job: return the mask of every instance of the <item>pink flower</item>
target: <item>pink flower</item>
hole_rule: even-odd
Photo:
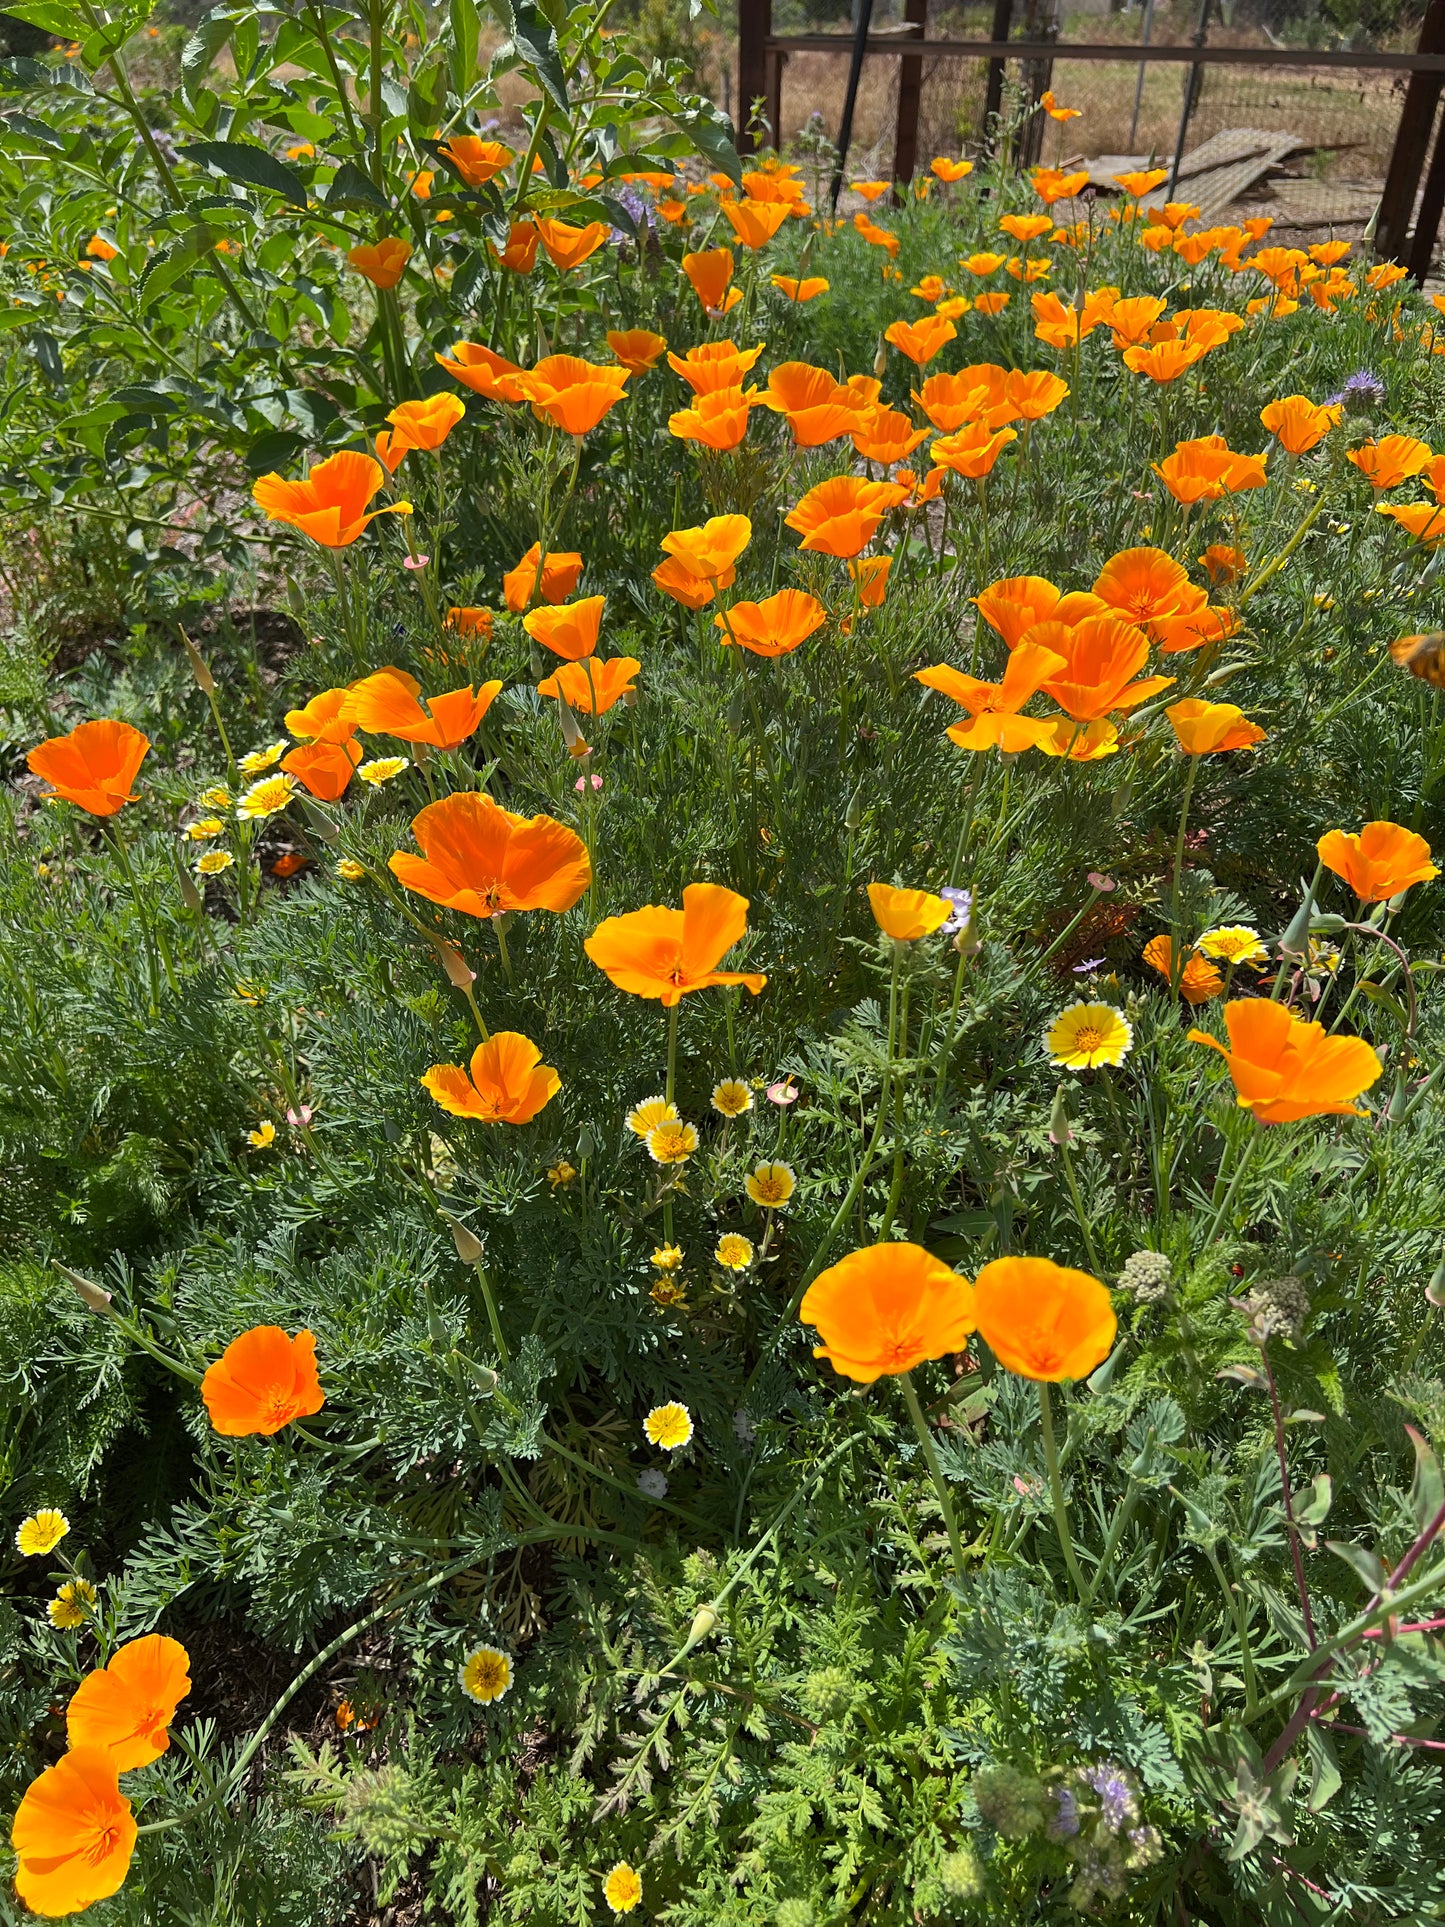
[[[1115,880],[1102,873],[1091,871],[1087,877],[1088,884],[1098,892],[1105,893],[1110,892],[1117,888]]]
[[[767,1086],[766,1095],[769,1101],[781,1107],[785,1107],[797,1101],[799,1092],[789,1077]]]
[[[314,1114],[311,1106],[303,1103],[298,1109],[288,1108],[286,1114],[286,1121],[294,1128],[308,1127]]]
[[[595,792],[603,788],[603,780],[601,776],[594,773],[590,779],[592,788]],[[580,793],[585,792],[587,778],[579,776],[574,785],[574,789]]]
[[[412,571],[419,571],[427,566],[430,559],[428,555],[420,554],[418,555],[409,555],[403,559],[403,567]]]

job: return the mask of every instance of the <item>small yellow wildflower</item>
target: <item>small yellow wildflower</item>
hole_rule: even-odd
[[[754,1248],[751,1241],[741,1234],[729,1233],[720,1237],[714,1251],[714,1256],[717,1263],[726,1269],[737,1271],[746,1270],[753,1260]]]
[[[203,841],[223,833],[224,825],[221,820],[215,817],[204,817],[187,826],[185,834],[191,841]]]
[[[366,874],[365,866],[354,858],[341,858],[335,866],[337,875],[348,882],[354,882],[362,880]]]
[[[513,1681],[512,1663],[507,1654],[487,1644],[480,1644],[467,1655],[458,1675],[462,1691],[477,1704],[489,1704],[499,1700],[509,1691]]]
[[[662,1095],[643,1100],[628,1113],[625,1120],[627,1127],[644,1140],[659,1125],[676,1121],[678,1114],[674,1105]]]
[[[670,1244],[656,1248],[652,1254],[651,1263],[655,1268],[665,1271],[674,1271],[682,1265],[684,1255],[682,1247]]]
[[[548,1169],[547,1178],[554,1191],[565,1188],[574,1180],[577,1174],[576,1169],[565,1159],[561,1159],[557,1165]]]
[[[233,800],[228,789],[222,785],[216,785],[208,788],[202,792],[199,801],[205,806],[211,809],[231,809]]]
[[[731,1119],[744,1113],[751,1109],[754,1101],[752,1091],[747,1083],[738,1079],[726,1079],[715,1085],[711,1095],[712,1107],[725,1118]]]
[[[1268,952],[1258,932],[1247,926],[1226,926],[1208,932],[1199,939],[1197,947],[1205,956],[1230,963],[1260,963],[1268,961]]]
[[[275,1123],[268,1119],[263,1121],[259,1127],[248,1134],[248,1140],[252,1147],[258,1149],[268,1148],[274,1143],[276,1136]]]
[[[54,1509],[42,1509],[24,1520],[16,1532],[15,1543],[22,1556],[42,1556],[51,1552],[70,1530],[69,1521],[63,1513]]]
[[[673,1119],[658,1126],[648,1133],[646,1142],[649,1155],[660,1165],[685,1163],[698,1148],[698,1135],[694,1127],[678,1119]]]
[[[265,986],[250,980],[239,979],[234,987],[234,994],[241,1001],[253,1006],[259,1005],[266,996]]]
[[[685,1284],[681,1279],[662,1272],[655,1277],[651,1288],[650,1295],[654,1302],[661,1307],[670,1308],[682,1306],[685,1302]]]
[[[774,1209],[786,1206],[796,1189],[796,1177],[791,1167],[782,1161],[761,1162],[746,1179],[746,1188],[751,1201],[765,1208]]]
[[[607,1874],[604,1884],[604,1897],[608,1906],[614,1914],[621,1915],[631,1912],[639,1905],[642,1895],[642,1880],[640,1875],[628,1862],[619,1862]]]
[[[379,786],[393,779],[410,766],[408,758],[399,756],[369,760],[358,767],[356,773],[359,779],[373,786]]]
[[[652,1409],[647,1415],[644,1424],[645,1435],[653,1445],[669,1451],[674,1451],[686,1445],[693,1436],[694,1426],[688,1407],[679,1403],[670,1403]]]
[[[220,874],[233,865],[235,859],[231,852],[224,850],[212,850],[203,855],[196,864],[197,873],[202,876],[210,876]]]
[[[239,759],[238,766],[243,773],[249,775],[259,775],[274,766],[289,747],[288,743],[283,739],[249,752]]]
[[[292,802],[296,793],[295,781],[288,773],[263,778],[243,793],[237,805],[237,813],[244,820],[262,819],[282,811]]]
[[[97,1599],[96,1588],[86,1579],[77,1579],[65,1583],[58,1590],[54,1599],[47,1603],[47,1615],[52,1625],[61,1630],[73,1630],[85,1624],[93,1611]]]

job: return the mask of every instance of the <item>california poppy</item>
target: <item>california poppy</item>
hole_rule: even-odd
[[[633,693],[633,681],[642,666],[637,659],[625,656],[605,660],[597,658],[565,662],[550,676],[538,684],[538,693],[545,696],[564,699],[572,709],[584,714],[605,715],[622,697]]]
[[[1316,845],[1320,861],[1346,882],[1359,898],[1367,902],[1389,901],[1416,883],[1429,881],[1439,874],[1439,868],[1432,863],[1430,846],[1423,837],[1385,819],[1366,823],[1357,835],[1336,828],[1322,836]]]
[[[474,734],[503,685],[500,680],[489,681],[475,692],[468,686],[429,698],[424,708],[415,678],[390,667],[363,678],[351,687],[345,708],[361,730],[369,734],[386,734],[407,742],[426,744],[445,751],[454,748]]]
[[[200,1390],[215,1431],[224,1436],[273,1436],[296,1418],[314,1415],[325,1404],[316,1364],[314,1334],[304,1329],[293,1338],[277,1326],[258,1326],[240,1334],[206,1370]]]
[[[396,237],[387,237],[374,244],[362,244],[351,249],[347,256],[348,263],[381,290],[393,289],[399,283],[414,250],[409,243]]]
[[[744,378],[763,353],[765,344],[760,343],[746,350],[729,340],[701,343],[680,356],[669,350],[667,358],[670,366],[698,395],[739,388]]]
[[[716,615],[714,621],[724,643],[734,643],[759,656],[775,658],[791,652],[826,621],[826,610],[812,595],[789,587],[761,601],[737,601],[727,612]]]
[[[849,474],[828,479],[808,491],[785,519],[788,526],[803,535],[802,549],[846,559],[856,557],[875,535],[886,513],[906,499],[907,489],[895,484],[867,482]]]
[[[744,515],[732,514],[712,517],[704,525],[674,530],[662,539],[661,548],[693,576],[715,582],[731,569],[750,541],[752,534],[752,522]]]
[[[494,1033],[471,1054],[469,1075],[462,1067],[449,1064],[430,1066],[420,1080],[440,1107],[451,1115],[519,1126],[530,1122],[560,1089],[561,1081],[556,1069],[540,1064],[541,1051],[521,1033],[505,1031]]]
[[[1045,215],[1017,215],[1009,214],[1001,217],[998,224],[1000,229],[1021,244],[1025,245],[1051,231],[1054,225],[1052,217]]]
[[[1252,747],[1266,738],[1266,731],[1246,718],[1236,705],[1216,704],[1200,699],[1187,699],[1171,706],[1166,712],[1181,747],[1190,756]]]
[[[534,221],[542,246],[556,267],[564,271],[569,271],[581,265],[602,246],[608,237],[609,229],[607,222],[595,221],[579,226],[554,217],[535,216]]]
[[[1116,727],[1106,720],[1096,720],[1081,724],[1068,715],[1046,718],[1034,745],[1046,756],[1082,762],[1099,760],[1118,751],[1119,739]]]
[[[1396,522],[1405,532],[1428,548],[1434,548],[1445,535],[1445,509],[1433,503],[1414,503],[1401,505],[1378,505],[1377,513]]]
[[[706,311],[712,316],[721,313],[732,304],[729,300],[729,285],[733,274],[734,258],[731,250],[724,246],[707,251],[685,253],[682,258],[682,269]]]
[[[299,745],[282,758],[280,767],[294,777],[313,797],[326,802],[337,801],[345,793],[355,769],[361,763],[364,753],[360,745],[351,740],[317,740]]]
[[[593,429],[621,397],[630,377],[628,369],[614,364],[594,364],[574,355],[554,354],[546,357],[517,379],[516,386],[522,397],[531,403],[536,418],[573,436],[581,436]]]
[[[943,156],[935,156],[930,163],[930,170],[939,180],[947,184],[955,183],[969,174],[973,168],[973,162],[968,160],[956,160]]]
[[[867,406],[858,394],[836,380],[827,370],[801,362],[786,362],[772,369],[767,390],[758,403],[786,418],[796,446],[817,447],[853,431]]]
[[[1030,631],[1028,639],[1063,656],[1065,667],[1053,673],[1041,687],[1075,721],[1090,721],[1133,708],[1174,683],[1173,677],[1148,677],[1133,681],[1148,659],[1149,640],[1138,627],[1113,614],[1084,618],[1072,626],[1047,620]]]
[[[1012,649],[1001,683],[992,684],[943,664],[916,672],[916,679],[944,694],[967,710],[972,721],[953,725],[945,732],[958,746],[976,752],[996,747],[1009,754],[1035,746],[1048,723],[1018,714],[1049,677],[1066,667],[1065,659],[1056,652],[1026,640]]]
[[[513,151],[502,143],[482,139],[478,135],[453,135],[437,151],[451,163],[465,184],[475,188],[487,184],[514,159]]]
[[[1135,296],[1115,300],[1110,306],[1108,320],[1115,348],[1121,350],[1147,341],[1151,330],[1167,310],[1167,300],[1156,296]]]
[[[585,952],[619,989],[675,1007],[686,993],[708,987],[741,984],[756,996],[768,981],[764,974],[717,970],[718,961],[746,934],[747,899],[719,884],[694,883],[684,887],[682,909],[654,906],[604,920],[584,943]]]
[[[1228,1047],[1203,1031],[1190,1030],[1189,1039],[1219,1051],[1226,1058],[1237,1093],[1236,1102],[1263,1124],[1282,1123],[1322,1114],[1366,1115],[1352,1100],[1372,1086],[1384,1069],[1374,1049],[1361,1037],[1329,1035],[1320,1023],[1300,1020],[1281,1003],[1255,998],[1231,1002],[1224,1007]]]
[[[793,302],[799,304],[808,302],[827,292],[830,284],[825,277],[809,277],[799,278],[776,274],[770,277],[771,285]]]
[[[929,452],[933,464],[970,479],[980,479],[990,474],[1004,448],[1019,437],[1017,431],[1008,426],[990,430],[984,423],[968,424],[952,435],[939,437],[931,444]]]
[[[861,212],[854,215],[853,224],[856,230],[870,245],[883,247],[891,258],[896,256],[900,247],[899,236],[874,222],[866,213]]]
[[[1148,628],[1162,653],[1179,653],[1221,640],[1235,633],[1239,626],[1239,619],[1234,611],[1209,605],[1206,592],[1191,586],[1173,612],[1153,619]]]
[[[353,737],[357,726],[355,720],[344,711],[350,690],[339,687],[319,692],[302,707],[287,711],[284,720],[287,731],[298,740],[338,744]]]
[[[1248,566],[1248,560],[1243,550],[1228,544],[1210,544],[1198,560],[1213,586],[1230,586],[1244,575]]]
[[[1190,586],[1185,568],[1165,552],[1153,547],[1137,547],[1117,553],[1104,564],[1092,591],[1128,619],[1144,626],[1155,618],[1175,612]]]
[[[411,823],[422,857],[399,851],[388,860],[391,871],[406,888],[445,908],[482,919],[504,912],[540,909],[563,913],[579,900],[591,883],[591,866],[585,843],[568,827],[543,814],[528,819],[503,809],[483,792],[460,791],[424,807]]]
[[[27,752],[27,766],[47,784],[45,795],[66,800],[93,816],[107,817],[116,814],[126,803],[135,799],[131,786],[149,749],[149,738],[129,724],[115,719],[100,719],[81,723],[64,736],[45,740]]]
[[[893,557],[889,556],[875,556],[848,563],[848,573],[856,585],[860,605],[865,608],[879,608],[884,604]]]
[[[1065,173],[1057,169],[1046,167],[1035,167],[1030,177],[1034,191],[1046,206],[1052,206],[1057,200],[1074,198],[1087,184],[1090,176],[1087,169]]]
[[[493,633],[494,615],[490,609],[480,606],[454,606],[448,609],[445,621],[445,629],[462,638],[488,640]]]
[[[507,243],[500,252],[494,245],[489,244],[492,257],[503,270],[520,274],[531,274],[540,244],[540,235],[534,221],[512,222],[509,228]]]
[[[1366,478],[1377,492],[1390,489],[1422,471],[1432,461],[1432,451],[1427,443],[1408,435],[1390,435],[1348,452],[1347,458]]]
[[[172,1638],[152,1633],[116,1648],[105,1667],[87,1674],[70,1700],[66,1715],[68,1744],[73,1748],[94,1746],[109,1751],[117,1772],[123,1773],[153,1762],[169,1749],[169,1727],[180,1701],[190,1693],[189,1660],[185,1647]]]
[[[1060,377],[1048,371],[1025,372],[1012,369],[1008,374],[1005,393],[1007,405],[1013,410],[1016,418],[1032,422],[1053,412],[1069,394],[1069,387]]]
[[[912,942],[937,930],[950,916],[953,907],[947,899],[925,890],[901,888],[878,882],[868,884],[868,894],[871,910],[881,932],[899,942]]]
[[[129,1869],[138,1831],[129,1801],[120,1793],[117,1768],[107,1748],[87,1746],[69,1751],[28,1786],[12,1824],[11,1842],[18,1859],[14,1885],[19,1898],[33,1913],[53,1918],[83,1911],[97,1901],[119,1892]]]
[[[925,365],[950,341],[956,338],[957,331],[952,321],[933,316],[924,316],[917,324],[902,320],[893,321],[884,331],[884,338],[917,365]]]
[[[690,610],[698,611],[714,600],[718,589],[729,587],[735,578],[735,570],[730,569],[714,580],[696,576],[674,557],[669,556],[652,571],[652,580],[660,590]]]
[[[535,593],[546,604],[564,603],[574,592],[583,569],[583,559],[580,553],[550,551],[542,568],[540,589],[537,585],[537,571],[540,558],[540,544],[534,542],[515,567],[503,575],[504,594],[508,610],[515,614],[525,610]]]
[[[417,449],[431,452],[439,448],[453,429],[465,416],[465,404],[452,393],[437,393],[423,400],[404,403],[393,409],[387,418],[395,431],[391,438],[391,451]]]
[[[890,192],[892,182],[880,180],[855,180],[850,183],[850,189],[871,204]]]
[[[633,375],[640,375],[653,368],[667,347],[665,337],[644,329],[609,330],[606,335],[607,344],[619,362]]]
[[[1107,1288],[1089,1274],[1042,1258],[1011,1256],[993,1260],[982,1268],[974,1283],[974,1307],[978,1331],[1005,1370],[1032,1380],[1051,1383],[1085,1378],[1111,1353],[1118,1323]]]
[[[966,424],[982,421],[991,427],[1001,426],[1013,414],[1008,402],[1009,371],[994,364],[975,364],[954,373],[937,373],[928,377],[914,397],[933,426],[943,433],[954,433]]]
[[[1303,395],[1294,394],[1269,403],[1260,413],[1261,423],[1287,453],[1297,455],[1311,451],[1341,419],[1342,408],[1340,404],[1316,405]]]
[[[1262,486],[1267,480],[1264,456],[1249,456],[1230,450],[1223,436],[1216,435],[1180,441],[1172,454],[1152,466],[1175,499],[1187,505]]]
[[[724,201],[722,211],[740,244],[752,251],[760,250],[770,241],[789,217],[790,209],[786,203],[769,203],[749,199],[742,202]]]
[[[1179,994],[1192,1006],[1197,1006],[1220,994],[1224,987],[1223,976],[1211,960],[1192,947],[1185,958],[1180,971],[1178,986]],[[1142,953],[1142,961],[1172,983],[1174,978],[1173,942],[1168,934],[1160,933],[1149,940]]]
[[[1202,359],[1207,350],[1199,341],[1166,340],[1150,346],[1137,346],[1124,349],[1122,359],[1129,369],[1162,385],[1172,382]]]
[[[888,1241],[856,1250],[820,1274],[809,1287],[799,1308],[799,1321],[815,1327],[822,1341],[813,1354],[828,1360],[839,1374],[862,1384],[909,1372],[920,1363],[964,1350],[976,1324],[974,1293],[969,1281],[916,1243]]]
[[[289,481],[273,471],[261,477],[253,484],[252,496],[268,518],[294,527],[331,550],[346,547],[355,541],[376,516],[386,513],[411,514],[410,502],[401,502],[368,511],[368,504],[386,480],[381,465],[363,453],[343,449],[312,468],[304,481]]]
[[[534,607],[523,616],[523,626],[536,641],[567,661],[578,661],[593,654],[597,643],[605,596],[593,596],[568,604]]]
[[[474,392],[489,400],[512,404],[526,399],[521,386],[525,373],[519,366],[482,344],[459,341],[453,344],[450,356],[435,354],[436,361],[453,376]]]
[[[877,403],[866,406],[856,417],[850,431],[854,449],[867,460],[891,467],[903,461],[928,438],[928,428],[916,429],[908,414]]]
[[[1051,616],[1060,602],[1061,594],[1057,587],[1043,578],[1032,575],[1002,579],[988,586],[973,599],[980,614],[1012,650],[1034,624]]]
[[[697,394],[691,406],[673,413],[669,418],[669,432],[678,439],[690,440],[724,453],[739,446],[747,431],[749,411],[757,396],[757,390],[734,387],[716,391]]]

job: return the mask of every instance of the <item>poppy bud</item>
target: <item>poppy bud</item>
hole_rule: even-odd
[[[710,1637],[720,1624],[720,1616],[715,1606],[710,1602],[705,1602],[696,1610],[688,1636],[688,1646],[693,1647]]]
[[[572,754],[577,754],[577,745],[582,742],[582,737],[574,714],[564,697],[558,697],[558,716],[567,749]]]
[[[215,694],[216,684],[207,665],[184,628],[180,628],[180,632],[188,657],[193,676],[200,689],[209,696]]]
[[[443,1211],[442,1216],[450,1230],[459,1259],[465,1264],[474,1265],[483,1260],[484,1246],[471,1230]]]
[[[1301,904],[1279,940],[1280,950],[1296,957],[1306,955],[1313,911],[1313,895],[1319,875],[1318,869],[1315,880],[1307,887]]]
[[[855,834],[861,825],[863,817],[863,805],[862,801],[863,787],[861,782],[850,799],[844,819],[845,827],[850,834]]]
[[[113,1315],[111,1311],[112,1299],[110,1294],[97,1285],[57,1261],[52,1261],[58,1271],[73,1288],[91,1311],[99,1315]]]
[[[450,1332],[434,1306],[428,1293],[426,1299],[426,1317],[429,1337],[433,1346],[440,1350],[450,1350]]]
[[[881,381],[887,375],[888,361],[886,346],[884,340],[880,338],[873,366],[874,376]]]
[[[177,878],[180,895],[185,908],[192,913],[199,914],[204,911],[204,899],[184,865],[177,863]]]
[[[499,1373],[459,1353],[456,1355],[466,1367],[473,1380],[479,1395],[483,1397],[490,1397],[495,1394],[500,1382]]]
[[[439,960],[452,987],[465,992],[475,980],[476,974],[468,967],[462,954],[456,946],[442,939],[434,939]]]
[[[1425,1290],[1427,1301],[1434,1306],[1445,1306],[1445,1252],[1442,1252],[1441,1258]]]
[[[1394,1089],[1387,1110],[1387,1122],[1394,1123],[1402,1119],[1407,1109],[1409,1095],[1404,1064],[1398,1066]]]
[[[329,845],[334,844],[339,840],[340,832],[333,820],[308,797],[302,794],[297,800],[301,803],[304,814],[312,831],[320,840]]]
[[[726,714],[727,725],[730,732],[735,735],[739,733],[743,725],[746,701],[745,691],[741,685],[733,691],[729,701]]]
[[[595,1148],[595,1140],[589,1126],[584,1126],[579,1135],[577,1146],[578,1159],[584,1162],[593,1155]]]
[[[1069,1122],[1066,1093],[1063,1086],[1059,1085],[1056,1089],[1050,1114],[1049,1129],[1050,1141],[1057,1146],[1067,1146],[1072,1140],[1072,1133]]]

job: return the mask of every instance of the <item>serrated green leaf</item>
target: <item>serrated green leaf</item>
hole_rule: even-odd
[[[513,42],[524,61],[533,71],[554,103],[565,112],[569,107],[569,97],[555,29],[534,0],[510,0],[510,31]]]
[[[325,205],[329,207],[337,205],[369,206],[388,211],[391,204],[366,173],[354,163],[347,161],[339,167],[325,194]]]
[[[305,185],[297,173],[265,149],[252,143],[223,141],[194,143],[181,148],[179,153],[201,166],[216,170],[237,183],[279,194],[290,203],[304,210],[309,203]]]

